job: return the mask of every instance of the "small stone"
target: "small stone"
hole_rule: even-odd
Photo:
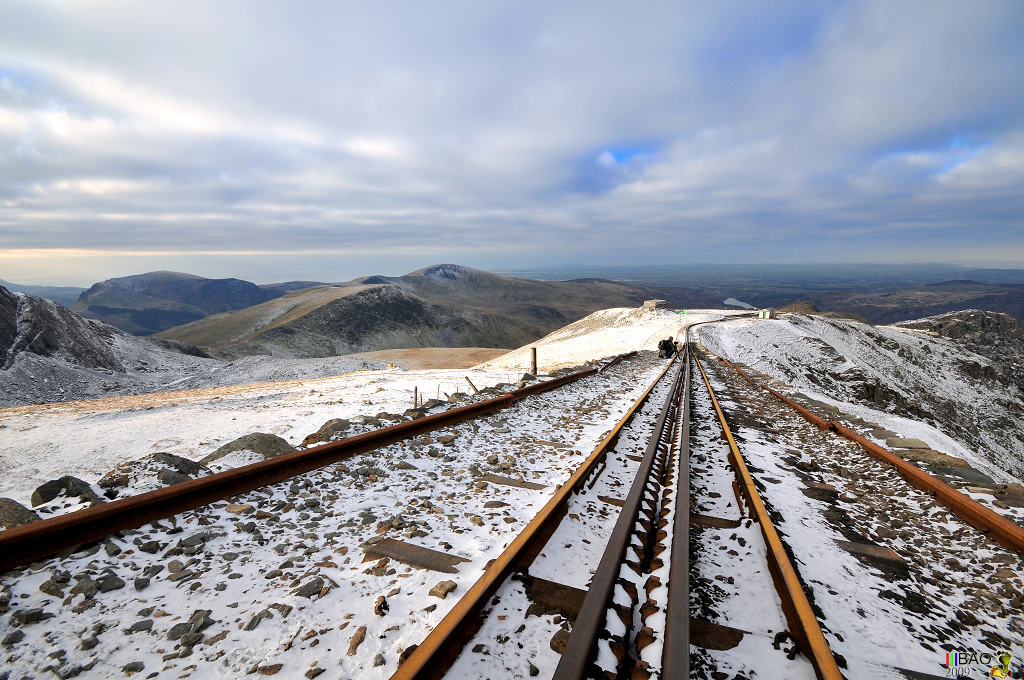
[[[376,667],[381,666],[385,664],[385,660],[382,654],[379,653],[375,656],[373,664],[375,668]]]
[[[267,676],[276,674],[283,668],[283,664],[279,663],[265,666],[258,666],[251,671]]]
[[[135,661],[124,665],[121,670],[126,674],[131,674],[143,671],[145,667],[144,663],[141,661]]]
[[[152,630],[154,621],[151,619],[143,619],[134,623],[128,630],[129,633],[146,632]]]
[[[570,636],[569,632],[562,628],[559,628],[552,637],[550,641],[550,648],[557,653],[562,654],[568,641]]]
[[[150,584],[150,579],[145,577],[136,577],[133,582],[135,587],[136,591],[141,591],[147,588]]]
[[[19,642],[25,637],[25,632],[18,630],[7,634],[0,642],[0,645],[7,647]]]
[[[294,591],[294,594],[300,597],[311,598],[315,595],[319,595],[324,587],[324,579],[317,577],[312,579]]]
[[[429,595],[437,597],[444,600],[448,594],[456,590],[457,585],[454,581],[446,580],[438,583],[429,591]]]
[[[180,641],[183,646],[188,647],[192,647],[199,643],[203,638],[204,634],[200,632],[189,632],[182,635]]]
[[[184,564],[179,560],[175,559],[170,561],[167,566],[168,571],[172,573],[176,573],[181,572],[184,568]]]
[[[155,554],[161,549],[162,545],[159,541],[155,540],[151,540],[143,543],[139,545],[139,550],[151,554]]]
[[[311,680],[317,677],[327,669],[317,667],[309,669],[304,675]]]
[[[181,638],[190,628],[189,624],[185,622],[175,624],[171,627],[166,637],[171,640],[176,640]]]
[[[70,594],[72,595],[83,594],[85,599],[89,599],[99,592],[98,583],[87,576],[79,578],[75,586],[71,587]]]
[[[347,654],[349,656],[353,656],[356,654],[359,647],[365,639],[367,628],[366,626],[361,626],[356,630],[351,639]]]
[[[400,654],[399,661],[399,666],[401,666],[408,658],[418,648],[418,644],[414,644],[404,649]]]
[[[539,670],[531,661],[529,664],[529,673],[530,677],[535,677],[539,675]]]
[[[111,574],[98,579],[97,584],[99,592],[104,593],[119,589],[124,588],[125,582],[120,578],[115,575]]]
[[[52,578],[40,584],[39,589],[42,592],[52,596],[59,597],[63,597],[63,590],[60,583],[56,583]]]
[[[503,507],[507,507],[509,504],[505,502],[501,501],[488,501],[482,506],[486,509],[494,509]]]
[[[234,514],[241,514],[251,510],[253,506],[250,504],[228,504],[224,509],[226,512]]]
[[[54,617],[56,615],[46,612],[41,608],[31,608],[33,609],[19,610],[15,611],[11,618],[14,623],[23,626],[28,625]]]
[[[40,519],[36,513],[17,502],[12,499],[4,497],[0,499],[0,528],[8,529],[27,524],[36,521]]]
[[[389,610],[389,606],[385,597],[383,596],[378,596],[375,602],[374,607],[374,613],[379,616],[384,616]]]
[[[484,520],[480,516],[476,515],[470,515],[469,518],[470,523],[475,526],[484,526]]]
[[[98,638],[94,635],[87,637],[83,638],[81,642],[80,649],[84,651],[87,651],[96,647],[99,643]]]

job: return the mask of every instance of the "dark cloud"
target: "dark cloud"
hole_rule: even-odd
[[[644,262],[820,258],[820,244],[842,249],[842,258],[896,262],[901,258],[1024,263],[1024,92],[1019,75],[1024,69],[1024,6],[1018,2],[956,3],[642,3],[507,3],[175,3],[6,1],[0,8],[0,245],[3,277],[55,281],[164,266],[268,280],[267,272],[334,280],[370,264],[456,260],[495,266],[551,261]],[[77,256],[75,249],[164,253],[104,258]],[[282,255],[190,255],[200,251],[258,251]],[[18,249],[65,248],[50,258]]]

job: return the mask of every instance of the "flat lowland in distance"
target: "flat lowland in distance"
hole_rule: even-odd
[[[466,369],[491,360],[509,352],[509,349],[480,347],[462,347],[458,348],[440,347],[425,347],[423,348],[393,349],[358,353],[347,355],[348,357],[384,361],[406,369]]]

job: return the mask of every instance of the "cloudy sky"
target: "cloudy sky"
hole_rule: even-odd
[[[369,273],[397,274],[435,262],[457,262],[498,269],[549,263],[621,264],[760,261],[939,262],[1024,267],[1024,2],[616,2],[209,2],[3,0],[0,4],[0,278],[26,283],[87,284],[99,279],[162,268],[265,282],[288,279],[338,280]]]

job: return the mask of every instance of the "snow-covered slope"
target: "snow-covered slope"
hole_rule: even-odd
[[[614,308],[597,311],[540,339],[480,365],[479,368],[530,368],[531,348],[537,347],[539,370],[552,370],[597,358],[638,350],[657,350],[658,342],[667,337],[682,339],[685,329],[691,325],[723,319],[744,312],[729,310],[696,310],[683,314],[664,309],[630,308]]]
[[[991,359],[971,351],[953,339],[938,337],[931,332],[892,326],[873,326],[858,322],[789,313],[776,320],[742,320],[700,327],[699,339],[710,351],[736,362],[740,362],[826,403],[845,404],[843,409],[884,424],[886,415],[902,419],[898,430],[908,434],[908,427],[929,428],[929,438],[960,454],[981,459],[994,467],[1024,478],[1024,432],[1019,425],[1024,418],[1024,395],[1018,387],[1004,378],[1005,372]]]

